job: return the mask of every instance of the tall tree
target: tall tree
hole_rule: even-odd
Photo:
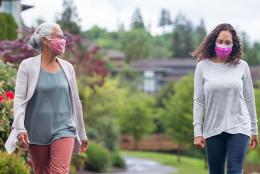
[[[159,21],[159,26],[163,28],[163,32],[165,27],[165,26],[170,25],[172,24],[171,15],[170,17],[170,12],[168,10],[164,9],[161,10],[161,15]]]
[[[247,61],[249,65],[255,65],[260,64],[260,43],[258,42],[250,43],[250,40],[248,35],[246,34],[248,33],[242,32],[241,35],[241,40],[243,48],[244,53],[244,57],[243,58]]]
[[[192,118],[193,98],[193,75],[190,74],[182,78],[180,81],[176,82],[174,95],[173,95],[164,101],[165,105],[165,108],[161,116],[162,118],[163,116],[166,127],[166,131],[179,146],[179,151],[177,152],[180,152],[181,147],[185,144],[189,144],[192,142],[193,134]],[[178,161],[180,161],[180,153],[178,153],[179,155]]]
[[[245,55],[244,59],[248,61],[249,64],[251,64],[251,61],[247,54],[249,53],[250,49],[249,37],[245,32],[241,32],[241,40],[243,47],[244,57]]]
[[[125,52],[126,56],[126,61],[129,62],[140,59],[147,58],[149,54],[150,50],[150,41],[151,35],[147,32],[143,30],[139,29],[134,29],[136,30],[132,30],[126,33],[123,41],[122,44],[123,51]]]
[[[121,116],[121,112],[120,111],[123,107],[127,105],[127,94],[128,92],[126,88],[119,87],[119,83],[117,79],[110,79],[108,78],[103,86],[97,87],[93,91],[91,88],[87,87],[83,84],[79,83],[79,90],[84,102],[83,104],[84,106],[85,120],[90,130],[89,134],[90,138],[95,140],[105,145],[108,149],[113,150],[117,149],[118,136],[119,130],[119,125],[118,123]]]
[[[145,24],[144,26],[143,18],[141,14],[141,10],[138,8],[136,8],[132,16],[131,21],[131,29],[145,29]]]
[[[100,28],[100,27],[96,25],[92,27],[92,28],[85,32],[86,37],[91,40],[95,40],[94,41],[101,38],[105,38],[108,37],[109,34],[106,29],[102,28]]]
[[[154,120],[155,128],[154,133],[164,133],[166,132],[166,128],[165,123],[163,117],[164,119],[162,112],[163,114],[167,103],[165,102],[167,101],[174,95],[175,91],[175,83],[176,82],[172,81],[168,83],[155,95],[156,104],[155,102],[156,112],[157,110]]]
[[[69,32],[73,34],[79,34],[81,30],[81,28],[79,24],[78,24],[80,20],[78,17],[77,10],[73,3],[73,0],[63,0],[63,10],[60,17],[55,21],[60,25],[62,29]]]
[[[18,27],[15,21],[15,20],[12,15],[5,13],[0,13],[0,40],[15,40],[17,37],[17,31],[16,31]]]
[[[194,39],[195,45],[197,45],[201,43],[205,37],[207,33],[205,26],[204,20],[202,18],[200,21],[200,24],[196,27],[194,35],[195,38]]]
[[[193,31],[193,26],[191,22],[185,16],[181,14],[179,14],[175,19],[174,24],[174,28],[172,36],[172,57],[181,58],[186,57],[190,57],[190,53],[193,49],[194,48]]]
[[[252,46],[247,53],[248,59],[249,60],[251,61],[247,62],[251,65],[256,65],[260,64],[260,43],[258,42],[254,42]]]
[[[153,97],[143,93],[135,93],[128,97],[128,101],[127,105],[124,106],[121,111],[122,112],[120,120],[120,126],[123,133],[126,133],[132,135],[135,141],[135,149],[139,148],[138,147],[138,142],[142,139],[144,135],[151,132],[154,128],[153,122],[154,106],[154,99]]]

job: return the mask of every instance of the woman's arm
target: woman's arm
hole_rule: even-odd
[[[204,89],[203,76],[200,64],[198,63],[195,70],[194,79],[194,93],[193,100],[194,98],[193,109],[193,119],[194,133],[194,137],[202,136],[202,127],[204,107]]]
[[[87,140],[88,138],[87,139],[84,123],[83,114],[82,105],[79,97],[77,85],[76,77],[74,68],[70,63],[72,71],[72,75],[74,90],[75,90],[73,94],[74,94],[76,115],[78,124],[79,136],[81,140]]]
[[[26,97],[27,93],[28,83],[28,76],[26,70],[26,66],[23,60],[19,66],[17,73],[17,75],[15,85],[15,93],[13,106],[14,108],[14,120],[12,126],[12,128],[17,130],[17,135],[22,132],[27,132],[24,125],[25,114],[25,110],[24,101]]]
[[[246,61],[245,73],[244,71],[243,80],[243,92],[244,98],[249,114],[251,121],[251,134],[253,135],[257,135],[258,133],[257,119],[256,110],[255,102],[254,91],[251,75],[249,67]]]

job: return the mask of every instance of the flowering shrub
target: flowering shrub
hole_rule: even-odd
[[[4,94],[1,94],[0,92],[0,149],[2,149],[5,141],[7,139],[8,135],[10,132],[11,127],[11,123],[13,119],[13,104],[14,92],[12,91],[5,91]]]
[[[74,66],[77,74],[85,76],[82,80],[86,85],[91,87],[100,86],[104,84],[105,79],[109,73],[108,63],[102,59],[103,56],[100,50],[100,48],[88,39],[84,37],[79,35],[75,35],[67,32],[63,33],[66,37],[66,51],[64,57],[69,58],[68,61],[72,63]],[[9,62],[10,63],[18,64],[23,60],[33,56],[37,55],[37,51],[36,51],[28,46],[27,43],[29,39],[31,34],[35,30],[32,28],[24,28],[21,32],[22,37],[18,39],[10,41],[9,40],[1,41],[0,39],[0,57],[5,63]]]
[[[13,118],[13,108],[14,90],[14,82],[16,71],[15,67],[13,65],[9,64],[4,64],[1,60],[0,62],[0,150],[4,150],[4,143],[6,140],[9,134],[11,129],[11,125]]]

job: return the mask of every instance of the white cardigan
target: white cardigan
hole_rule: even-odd
[[[18,141],[17,137],[20,132],[27,132],[27,131],[24,125],[26,105],[33,95],[36,87],[40,71],[41,63],[41,55],[29,58],[22,61],[18,69],[15,88],[14,107],[14,120],[12,124],[12,130],[5,144],[5,148],[10,155],[15,149]],[[57,57],[58,61],[65,73],[69,83],[70,91],[70,97],[72,104],[73,115],[76,125],[76,140],[74,145],[73,154],[80,154],[80,148],[82,141],[87,139],[84,123],[83,116],[82,107],[78,93],[76,78],[74,69],[71,63],[67,61]]]

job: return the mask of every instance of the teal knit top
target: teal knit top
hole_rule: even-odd
[[[69,85],[65,74],[62,69],[56,72],[49,72],[41,68],[39,78],[36,87],[35,91],[26,108],[25,119],[25,126],[27,130],[30,144],[47,145],[52,143],[53,141],[62,137],[76,137],[76,127],[72,112],[72,109],[69,92]]]

